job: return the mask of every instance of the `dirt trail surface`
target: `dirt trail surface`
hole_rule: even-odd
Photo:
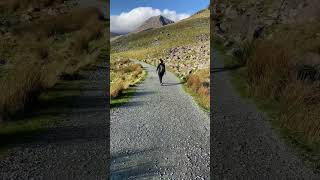
[[[106,108],[106,85],[107,79],[104,67],[97,71],[88,71],[85,75],[86,80],[80,96],[63,98],[69,98],[72,103],[71,107],[65,104],[60,104],[54,111],[46,113],[69,113],[68,118],[55,127],[50,129],[46,134],[43,134],[29,143],[16,145],[12,152],[4,157],[0,157],[0,180],[38,179],[103,179],[107,179],[109,150],[107,118],[109,114]],[[67,92],[69,89],[62,89]]]
[[[210,167],[209,134],[210,136],[209,121],[209,114],[201,110],[195,103],[190,96],[183,91],[182,86],[177,78],[172,74],[167,72],[163,80],[165,86],[160,86],[156,72],[156,68],[145,63],[141,63],[148,72],[147,78],[136,88],[136,92],[128,103],[111,110],[110,142],[111,150],[111,166],[110,171],[112,180],[123,179],[209,179]]]
[[[275,131],[271,128],[264,115],[257,110],[254,105],[244,101],[235,91],[230,83],[229,72],[232,68],[224,67],[224,63],[223,56],[219,55],[215,50],[211,50],[213,53],[214,68],[212,72],[214,77],[212,84],[213,88],[213,97],[214,101],[212,105],[214,109],[212,116],[211,143],[211,150],[213,167],[211,171],[213,179],[284,179],[319,179],[320,177],[313,174],[314,173],[303,164],[294,154],[291,149],[284,144],[279,138]]]

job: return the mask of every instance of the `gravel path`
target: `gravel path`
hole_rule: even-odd
[[[109,150],[108,132],[107,117],[110,115],[106,109],[106,86],[107,78],[105,74],[105,68],[98,71],[86,72],[86,83],[82,89],[83,90],[80,96],[72,97],[65,97],[71,99],[74,104],[70,107],[65,104],[60,104],[56,111],[46,113],[68,113],[70,116],[56,127],[49,129],[49,132],[36,139],[30,143],[16,145],[17,147],[13,149],[12,153],[0,158],[0,180],[7,180],[32,179],[74,179],[78,180],[97,179],[107,179]],[[68,88],[63,90],[67,92]]]
[[[110,130],[111,150],[111,179],[209,179],[210,168],[209,135],[209,115],[198,108],[192,98],[183,91],[182,86],[177,78],[172,73],[167,73],[164,77],[165,86],[160,86],[155,68],[145,63],[140,63],[148,70],[148,75],[145,81],[137,87],[136,92],[129,102],[117,108],[111,109],[111,126]]]
[[[211,122],[211,150],[213,167],[211,171],[213,178],[218,179],[289,179],[320,179],[320,177],[313,174],[311,170],[306,167],[294,154],[291,149],[284,144],[273,130],[265,119],[265,116],[256,109],[254,105],[244,101],[239,96],[234,90],[230,82],[227,68],[224,68],[223,61],[223,57],[219,55],[216,51],[212,50],[213,54],[214,68],[212,72],[215,80],[212,82],[213,90],[212,94],[214,100],[212,105],[214,109]]]

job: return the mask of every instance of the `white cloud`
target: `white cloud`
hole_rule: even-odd
[[[123,12],[119,15],[111,15],[111,22],[110,24],[111,32],[121,33],[125,33],[130,32],[134,30],[141,25],[145,21],[149,18],[153,16],[163,15],[163,16],[168,18],[176,22],[180,20],[184,19],[190,16],[189,14],[184,13],[178,14],[174,11],[169,10],[165,9],[162,11],[158,9],[154,9],[151,7],[140,7],[133,9],[129,12]]]

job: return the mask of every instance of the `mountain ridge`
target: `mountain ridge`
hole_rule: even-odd
[[[144,22],[143,24],[138,27],[138,28],[133,31],[135,33],[143,31],[150,29],[159,28],[165,26],[169,24],[175,23],[175,22],[167,18],[162,15],[157,15],[159,16],[155,16],[151,17],[145,21]]]

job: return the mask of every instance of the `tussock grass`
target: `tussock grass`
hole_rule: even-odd
[[[187,79],[186,83],[187,91],[191,91],[189,92],[195,97],[197,101],[201,106],[207,110],[211,109],[210,108],[210,76],[209,69],[201,69],[203,70],[198,70],[198,71],[188,76]]]
[[[293,133],[298,134],[299,138],[300,138],[308,144],[320,144],[320,116],[319,118],[320,110],[320,94],[319,87],[308,85],[300,81],[292,81],[283,91],[282,96],[279,101],[281,110],[280,119],[281,126],[292,131]]]
[[[38,21],[32,22],[28,24],[21,24],[12,30],[13,32],[9,39],[6,37],[0,37],[0,47],[6,47],[0,50],[0,58],[5,59],[8,63],[7,73],[0,78],[1,87],[0,102],[0,121],[9,120],[11,116],[24,111],[32,107],[32,103],[37,100],[38,96],[44,91],[53,87],[59,82],[63,75],[75,76],[80,69],[94,62],[98,57],[96,43],[101,40],[102,41],[106,33],[104,27],[103,15],[95,8],[83,8],[75,9],[69,13],[51,17],[45,16]],[[20,1],[27,3],[34,3],[37,1]],[[59,1],[49,1],[56,4]]]
[[[41,71],[38,70],[42,68],[39,64],[29,63],[24,63],[14,69],[10,71],[8,75],[4,78],[0,80],[2,80],[0,90],[1,88],[0,105],[0,112],[1,116],[0,119],[5,120],[12,114],[25,108],[25,106],[33,101],[41,91],[43,87],[41,83]]]
[[[111,67],[111,81],[110,92],[110,96],[112,99],[116,98],[120,96],[124,90],[127,90],[130,86],[134,85],[138,82],[143,78],[145,73],[141,65],[132,62],[128,59],[119,59],[117,60],[112,60]]]
[[[84,51],[88,51],[89,45],[89,43],[93,40],[95,40],[101,37],[103,29],[103,24],[96,19],[93,18],[93,19],[86,24],[86,26],[75,35],[74,40],[71,45],[75,50],[76,52],[80,52],[80,53]]]
[[[111,98],[115,98],[119,96],[126,88],[125,84],[123,80],[119,80],[110,87],[110,96]]]
[[[319,114],[320,110],[320,100],[319,87],[314,83],[296,79],[298,74],[296,66],[297,64],[296,57],[297,55],[295,50],[287,47],[286,45],[268,41],[264,41],[257,44],[253,54],[248,61],[247,66],[247,77],[250,94],[266,100],[271,100],[279,104],[279,121],[282,127],[288,129],[290,133],[299,134],[299,138],[311,145],[320,143],[320,118]]]

